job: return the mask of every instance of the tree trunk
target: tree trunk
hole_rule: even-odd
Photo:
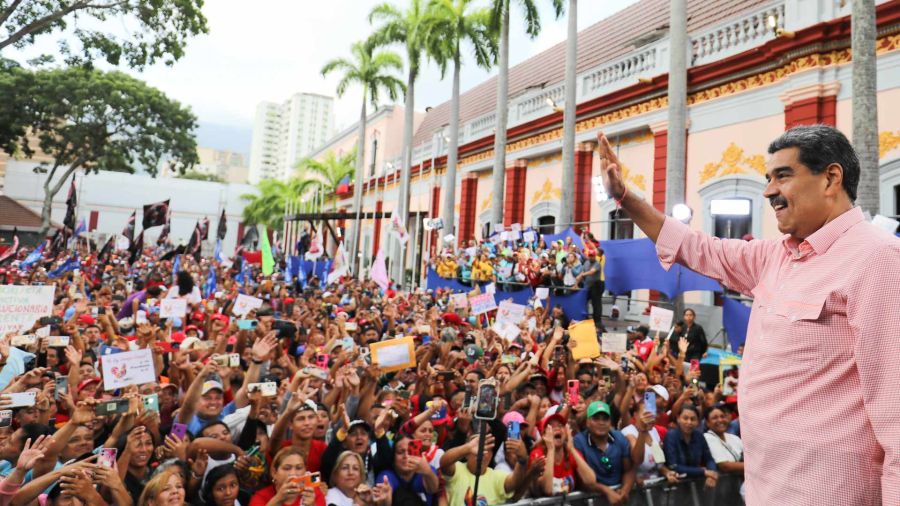
[[[51,227],[52,209],[52,203],[55,196],[61,189],[68,178],[84,161],[81,157],[67,168],[60,177],[55,184],[52,184],[52,180],[59,167],[58,165],[53,167],[48,173],[43,186],[45,192],[41,215],[41,227],[39,234],[44,237],[47,235]]]
[[[350,245],[349,260],[351,267],[351,273],[354,277],[358,274],[359,264],[358,259],[359,245],[359,241],[361,230],[361,223],[359,217],[361,210],[362,202],[363,180],[366,134],[366,124],[367,114],[366,103],[368,92],[367,87],[364,85],[361,113],[359,122],[358,133],[357,152],[355,172],[354,195],[354,211],[357,218],[352,225],[352,233],[350,239]],[[337,197],[335,197],[335,209],[337,206]]]
[[[853,123],[852,140],[860,162],[860,176],[856,202],[862,209],[874,216],[880,212],[879,177],[879,147],[876,75],[877,74],[875,0],[853,0],[851,21],[852,53],[852,97]]]
[[[457,187],[457,171],[459,136],[460,81],[461,59],[458,46],[454,59],[454,66],[450,118],[449,148],[447,158],[447,165],[444,180],[444,196],[442,218],[444,230],[438,233],[439,237],[449,234],[455,234],[455,191]]]
[[[50,192],[49,185],[49,178],[44,185],[45,192],[42,209],[41,218],[41,227],[39,234],[42,238],[46,236],[50,228],[51,221],[52,203],[55,194]]]
[[[495,225],[503,223],[503,213],[506,160],[505,153],[507,139],[508,107],[509,47],[509,36],[510,8],[509,1],[505,0],[501,17],[499,53],[499,70],[497,91],[495,141],[494,146],[494,160],[492,176],[492,190],[493,194],[490,218],[490,228],[493,232]],[[472,238],[467,237],[459,239],[468,240]]]
[[[566,54],[564,120],[564,133],[562,159],[561,203],[559,216],[556,228],[557,232],[561,232],[570,226],[574,219],[575,193],[574,195],[575,148],[576,102],[577,30],[577,0],[569,0],[568,7],[568,28]]]
[[[413,126],[414,120],[414,91],[417,69],[411,67],[408,74],[405,102],[403,140],[403,152],[401,164],[401,172],[399,194],[399,215],[408,232],[411,228],[409,216],[410,212],[410,198]],[[405,287],[405,278],[404,274],[406,255],[406,246],[395,240],[395,272],[394,279],[401,288]]]
[[[675,205],[684,203],[685,195],[685,159],[686,137],[686,106],[687,81],[686,58],[687,36],[686,17],[686,0],[670,0],[670,64],[668,84],[668,122],[666,162],[666,200],[665,207],[669,215]]]

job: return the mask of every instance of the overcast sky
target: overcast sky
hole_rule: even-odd
[[[232,0],[207,0],[203,10],[208,19],[210,34],[189,40],[185,56],[172,67],[155,66],[140,72],[129,71],[193,109],[206,129],[214,129],[219,133],[200,135],[200,142],[242,151],[248,150],[255,105],[264,100],[281,102],[295,92],[313,92],[333,96],[338,74],[323,78],[319,71],[329,59],[348,55],[350,45],[373,31],[367,20],[369,11],[380,2],[373,0],[255,0],[251,2]],[[542,12],[542,34],[533,41],[524,36],[523,23],[515,21],[519,11],[514,8],[514,21],[511,30],[511,61],[513,65],[564,40],[566,36],[566,19],[554,20],[549,0],[537,0]],[[420,110],[449,100],[451,89],[450,75],[442,82],[438,69],[430,64],[423,72],[416,89],[416,109]],[[589,26],[637,0],[588,0],[579,3],[579,30]],[[354,87],[336,101],[336,127],[349,127],[358,117],[361,95]],[[464,63],[461,81],[463,91],[483,81],[497,70],[487,72],[476,67],[469,57]],[[394,0],[395,5],[405,5],[405,0]],[[45,36],[40,42],[52,42]]]

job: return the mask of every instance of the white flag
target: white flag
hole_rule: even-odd
[[[370,279],[374,281],[382,290],[386,291],[390,284],[390,280],[387,271],[384,253],[382,249],[379,249],[373,264],[370,270]]]
[[[392,213],[389,224],[389,232],[397,238],[401,244],[405,244],[409,240],[409,236],[406,230],[404,222],[400,218],[396,209]]]
[[[332,263],[330,271],[326,279],[326,284],[332,284],[338,280],[341,277],[348,273],[349,267],[347,256],[343,243],[340,243]]]

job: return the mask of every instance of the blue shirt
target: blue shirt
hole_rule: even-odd
[[[582,455],[590,467],[594,470],[597,481],[607,486],[613,486],[622,484],[625,468],[625,462],[631,460],[630,451],[630,445],[626,437],[620,431],[610,431],[608,438],[608,445],[605,451],[596,446],[592,440],[588,431],[584,431],[574,436],[574,446]]]
[[[426,492],[424,481],[424,477],[418,473],[415,474],[410,482],[405,482],[392,470],[381,471],[374,482],[382,484],[384,477],[387,477],[393,490],[397,490],[400,486],[416,494],[425,501],[426,506],[432,506],[433,502],[433,495]]]
[[[704,436],[699,430],[693,430],[689,442],[685,442],[680,430],[676,428],[667,432],[664,443],[664,450],[667,467],[679,474],[685,474],[691,477],[703,477],[706,469],[714,471],[718,468],[711,454]]]
[[[214,421],[222,421],[226,415],[233,414],[236,410],[234,400],[223,407],[222,411],[218,416],[211,418],[202,418],[196,413],[187,425],[188,431],[195,437],[199,435],[201,430],[208,424]]]

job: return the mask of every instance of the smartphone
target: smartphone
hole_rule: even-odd
[[[494,420],[497,416],[498,400],[499,400],[496,383],[491,380],[483,380],[479,383],[476,403],[475,418],[483,420]]]
[[[142,310],[139,310],[136,315],[135,318],[135,324],[143,324],[148,323],[147,314],[146,316],[146,311]]]
[[[564,356],[565,351],[563,346],[561,345],[556,345],[553,352],[553,360],[556,362],[562,361]]]
[[[97,306],[93,306],[92,308],[91,306],[91,311],[92,317],[96,319],[98,315],[99,308]]]
[[[440,420],[444,419],[447,415],[447,408],[446,404],[442,404],[441,408],[435,413],[431,417],[431,419],[436,420]],[[427,401],[426,404],[426,408],[430,408],[432,406],[434,401]]]
[[[55,385],[54,396],[55,400],[59,400],[60,395],[67,394],[69,390],[68,385],[68,376],[60,376],[54,379]]]
[[[109,401],[105,401],[97,405],[95,409],[95,414],[99,416],[108,416],[118,414],[123,414],[128,411],[129,403],[129,399],[114,399]]]
[[[239,330],[253,330],[257,328],[258,322],[257,320],[239,319],[237,323]]]
[[[5,406],[7,408],[30,407],[35,405],[36,396],[36,392],[30,391],[31,392],[14,393],[4,394],[2,395],[9,399],[10,403]]]
[[[15,347],[26,347],[33,346],[37,344],[38,336],[34,334],[23,335],[13,336],[11,339],[11,345]]]
[[[296,477],[290,479],[291,482],[299,485],[303,488],[314,488],[318,486],[321,482],[321,476],[319,472],[315,472],[313,473],[308,473],[304,475]]]
[[[13,412],[12,410],[2,410],[0,413],[0,428],[10,427],[12,422]]]
[[[263,383],[252,383],[248,384],[248,392],[260,391],[262,396],[267,397],[273,397],[277,395],[277,383],[273,382],[265,382]]]
[[[690,362],[690,373],[695,374],[693,373],[698,373],[700,370],[700,361],[697,359],[691,359]]]
[[[358,322],[348,321],[346,322],[345,323],[345,330],[349,332],[357,331],[358,329]]]
[[[646,391],[644,394],[644,407],[645,411],[652,413],[654,417],[657,416],[656,393],[653,391]]]
[[[158,394],[151,394],[142,396],[143,405],[145,410],[149,411],[153,411],[159,414],[159,401]]]
[[[521,437],[520,432],[521,428],[520,426],[520,422],[516,421],[511,421],[507,427],[507,437],[510,439],[520,439]]]
[[[580,384],[579,380],[568,380],[567,384],[567,388],[569,396],[569,404],[573,406],[578,403]]]
[[[68,346],[70,342],[70,336],[48,336],[48,347],[55,347],[59,348],[59,347],[63,348]]]
[[[501,356],[501,364],[514,364],[518,358],[514,355],[507,355],[505,354]]]
[[[187,425],[181,423],[173,423],[170,432],[170,434],[177,437],[181,439],[186,439],[187,435]]]
[[[316,365],[322,369],[327,370],[330,358],[329,354],[323,354],[321,353],[316,355]]]
[[[421,440],[414,439],[409,441],[408,446],[407,452],[409,456],[417,457],[421,457],[422,444]]]
[[[116,464],[117,456],[117,448],[104,448],[99,448],[99,457],[97,461],[98,465],[102,467],[110,468],[114,468]]]

